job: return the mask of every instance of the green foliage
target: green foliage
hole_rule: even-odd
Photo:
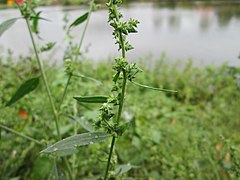
[[[52,42],[50,42],[40,48],[40,51],[43,52],[49,51],[56,45],[55,41],[54,43]]]
[[[178,94],[159,93],[142,88],[137,88],[129,83],[128,94],[123,111],[124,122],[129,122],[129,127],[122,137],[118,139],[116,153],[113,157],[112,163],[118,159],[119,164],[129,163],[140,167],[119,176],[124,179],[131,176],[135,179],[160,179],[176,178],[183,179],[214,179],[218,176],[222,179],[237,179],[240,143],[239,130],[239,121],[240,113],[237,109],[240,105],[239,98],[239,88],[237,76],[240,68],[230,68],[225,65],[219,66],[193,67],[190,62],[186,64],[180,62],[172,63],[163,59],[156,61],[154,68],[150,67],[136,77],[136,81],[140,81],[156,87],[178,89]],[[56,136],[51,132],[55,131],[54,121],[46,121],[52,118],[50,106],[47,102],[42,106],[42,99],[48,98],[43,92],[44,88],[42,83],[39,88],[14,105],[9,107],[6,111],[2,109],[0,115],[1,122],[18,131],[52,145]],[[36,158],[43,147],[34,144],[22,138],[2,130],[0,164],[0,177],[18,177],[24,178],[37,176],[37,170],[33,170]],[[111,72],[108,68],[109,63],[99,63],[92,65],[87,61],[81,64],[74,63],[75,68],[88,76],[94,77],[97,73],[105,86],[98,87],[94,82],[76,78],[69,86],[69,91],[63,104],[62,117],[60,127],[74,125],[75,120],[67,115],[74,113],[74,101],[72,97],[78,93],[81,86],[81,93],[86,95],[97,94],[107,94],[112,84]],[[76,157],[79,168],[75,176],[81,179],[98,179],[105,167],[105,163],[98,163],[106,160],[106,154],[108,147],[106,143],[102,143],[80,148]],[[20,84],[23,79],[32,77],[37,71],[37,64],[26,61],[15,64],[6,64],[0,63],[0,75],[1,79],[0,88],[4,91],[0,92],[1,105],[5,104],[15,90],[15,84]],[[64,68],[48,66],[48,75],[51,88],[54,94],[54,101],[58,101],[64,88],[65,76]],[[98,118],[98,112],[86,109],[81,106],[77,106],[78,112],[82,119],[90,124]],[[26,120],[22,119],[18,114],[19,109],[25,109],[30,117]],[[80,123],[77,123],[77,130],[78,134],[86,132]],[[64,163],[57,162],[58,172],[64,172]],[[67,137],[72,135],[73,129],[69,128],[62,136]],[[52,170],[52,166],[46,165],[48,172]],[[88,71],[91,67],[95,71]],[[147,68],[146,64],[141,65]]]
[[[1,37],[3,33],[9,29],[19,18],[12,18],[14,19],[10,19],[5,21],[1,24],[0,25],[0,37]]]
[[[127,165],[121,165],[117,167],[114,173],[116,174],[114,174],[115,176],[123,174],[127,172],[133,168],[138,168],[138,166],[136,166],[129,164],[125,164]]]
[[[77,96],[73,98],[82,103],[106,103],[108,98],[107,96]]]
[[[26,81],[22,84],[12,97],[6,104],[6,106],[9,106],[13,104],[31,92],[36,89],[39,83],[39,77],[35,78],[33,78]]]
[[[76,148],[80,146],[82,146],[104,141],[112,135],[98,132],[88,132],[90,133],[85,133],[72,136],[64,139],[50,146],[42,151],[42,153],[54,153],[58,156],[63,156],[72,154],[78,152]]]
[[[101,178],[105,169],[104,179],[112,178],[123,179],[231,179],[239,178],[240,174],[239,152],[240,142],[238,126],[240,114],[236,107],[239,107],[239,69],[225,66],[200,68],[192,66],[191,62],[185,65],[177,63],[172,65],[167,64],[162,60],[155,62],[154,68],[147,69],[146,73],[134,63],[130,64],[126,58],[126,52],[133,48],[126,39],[128,34],[137,32],[137,20],[122,21],[123,16],[118,10],[122,0],[110,0],[107,4],[109,11],[109,22],[113,29],[113,35],[121,51],[121,56],[115,58],[115,62],[112,66],[114,76],[108,69],[109,65],[103,64],[94,65],[75,62],[80,59],[80,50],[89,20],[91,14],[97,7],[92,0],[89,7],[89,12],[80,17],[72,23],[70,27],[76,26],[86,21],[83,34],[78,46],[72,44],[74,37],[67,30],[67,37],[69,41],[69,48],[64,58],[64,67],[48,67],[47,73],[38,53],[52,49],[54,42],[38,49],[33,34],[39,34],[38,20],[45,19],[40,17],[41,12],[36,12],[37,1],[25,2],[18,7],[27,25],[35,53],[35,57],[15,65],[12,62],[10,53],[8,64],[0,63],[4,68],[0,68],[0,76],[3,80],[0,86],[1,90],[0,106],[9,106],[28,94],[25,98],[13,107],[5,107],[0,114],[1,132],[0,179],[25,179],[29,178],[34,179],[97,179]],[[38,86],[39,78],[30,79],[21,85],[13,97],[11,93],[17,84],[27,77],[38,75],[40,70],[44,87],[40,86],[34,93],[34,97],[29,93]],[[11,20],[0,25],[1,34],[15,22]],[[107,143],[97,144],[105,141],[112,136],[110,151]],[[100,83],[94,78],[96,72],[104,82]],[[143,88],[137,89],[133,86],[127,86],[128,81]],[[95,103],[103,103],[96,114]],[[166,94],[147,91],[148,89],[167,92]],[[95,96],[91,94],[109,94],[109,96]],[[43,100],[48,98],[49,102],[43,105]],[[176,93],[170,89],[178,89],[180,93]],[[94,146],[84,147],[86,145],[96,143]],[[96,71],[88,71],[94,67]],[[119,163],[127,165],[115,166]],[[46,159],[45,154],[51,154]],[[107,166],[101,163],[107,161]],[[81,92],[82,96],[75,96]],[[53,144],[46,148],[46,144]],[[76,99],[78,104],[74,101],[72,97]],[[124,95],[128,92],[128,98]],[[116,141],[118,146],[114,148]],[[42,92],[46,90],[46,95]],[[86,103],[90,103],[89,107]]]
[[[70,28],[77,26],[80,24],[81,24],[85,21],[87,20],[89,13],[88,12],[84,14],[76,19],[69,27]]]

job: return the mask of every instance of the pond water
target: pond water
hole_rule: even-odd
[[[153,59],[159,58],[164,52],[170,60],[186,60],[190,58],[198,65],[205,64],[221,64],[225,62],[231,65],[240,66],[240,59],[237,57],[240,56],[240,1],[226,1],[228,2],[208,3],[199,2],[191,3],[176,3],[170,4],[158,3],[132,3],[121,9],[126,19],[133,18],[140,20],[139,29],[139,33],[130,35],[129,40],[134,47],[136,49],[128,52],[128,59],[135,60],[140,58]],[[43,17],[51,20],[51,22],[41,21],[40,26],[41,35],[42,40],[38,42],[42,44],[51,41],[58,42],[53,52],[42,56],[50,61],[55,61],[62,62],[64,50],[66,43],[64,40],[65,33],[63,29],[64,24],[63,19],[66,13],[68,13],[70,22],[87,11],[82,7],[54,7],[46,7],[40,8]],[[112,57],[118,53],[112,37],[112,30],[107,23],[107,10],[101,9],[92,15],[83,45],[83,50],[87,50],[85,56],[95,60],[106,59]],[[25,55],[29,53],[31,48],[30,39],[25,24],[24,20],[19,20],[12,28],[0,37],[0,50],[1,56],[5,55],[8,48],[12,49],[15,55]],[[20,16],[17,10],[0,10],[0,23],[7,19]],[[78,39],[82,33],[83,27],[76,27],[72,32]]]

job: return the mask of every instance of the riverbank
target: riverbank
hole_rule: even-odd
[[[137,167],[122,175],[123,180],[130,176],[134,179],[218,179],[233,179],[238,177],[239,169],[239,160],[240,136],[239,132],[240,98],[239,68],[230,68],[224,65],[217,67],[212,66],[200,67],[193,67],[191,62],[184,64],[182,62],[170,63],[163,60],[157,60],[154,68],[148,66],[146,59],[140,67],[145,70],[135,81],[156,87],[163,87],[178,90],[178,94],[168,94],[140,88],[129,83],[127,88],[126,105],[124,109],[124,118],[130,122],[131,126],[124,136],[119,138],[115,160],[120,164],[131,163]],[[40,83],[40,87],[11,107],[3,108],[3,106],[23,81],[31,77],[39,76],[39,71],[33,57],[23,58],[16,65],[9,56],[7,65],[0,62],[0,98],[0,112],[0,122],[5,125],[34,138],[44,143],[51,144],[56,135],[54,123],[48,102],[43,100],[47,99],[42,82]],[[29,179],[47,179],[54,166],[53,159],[38,154],[44,148],[2,129],[1,132],[0,179],[12,178]],[[86,79],[74,78],[70,84],[66,100],[63,105],[60,125],[63,136],[67,137],[73,134],[75,121],[67,116],[72,114],[74,110],[74,101],[72,97],[76,95],[83,95],[108,94],[111,86],[112,72],[110,68],[111,62],[101,62],[93,64],[86,60],[74,66],[77,72],[100,80],[104,84],[100,85]],[[79,179],[97,179],[102,173],[105,166],[108,143],[102,143],[81,148],[77,155],[78,165],[76,173]],[[67,79],[63,67],[47,66],[46,68],[55,102],[59,101]],[[79,133],[86,131],[82,125],[82,120],[91,124],[98,116],[98,106],[90,108],[78,105],[78,120],[77,127]],[[60,174],[64,169],[64,163],[58,162],[57,167]]]

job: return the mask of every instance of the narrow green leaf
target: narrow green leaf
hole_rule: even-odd
[[[39,83],[39,77],[35,78],[33,78],[26,81],[22,84],[12,97],[6,104],[6,106],[9,106],[13,104],[19,100],[32,91],[36,89]]]
[[[0,38],[1,36],[1,35],[13,25],[19,18],[12,18],[14,19],[10,19],[5,21],[1,24],[0,25]]]
[[[72,74],[72,76],[85,79],[93,81],[99,85],[102,85],[102,82],[94,78],[83,75],[79,74]]]
[[[113,80],[115,83],[116,83],[119,77],[120,73],[121,72],[118,72],[114,75]]]
[[[75,27],[76,26],[82,23],[86,20],[87,20],[89,13],[88,12],[79,17],[71,24],[69,28]]]
[[[93,132],[94,130],[94,128],[91,123],[88,122],[90,121],[85,120],[82,118],[76,117],[72,117],[73,119],[74,120],[78,122],[84,129],[90,132]]]
[[[166,89],[161,88],[157,88],[145,85],[132,81],[129,81],[138,86],[152,90],[166,92],[172,93],[176,93],[179,91]]]
[[[83,103],[106,103],[108,98],[107,96],[77,96],[73,98],[76,99],[78,102]]]
[[[61,135],[67,134],[65,133],[69,132],[72,128],[73,130],[74,125],[73,124],[70,124],[60,127],[60,130],[59,128]],[[52,133],[57,136],[58,134],[57,130],[56,130]]]
[[[132,165],[130,164],[125,164],[127,165],[123,165],[117,166],[119,167],[115,170],[114,174],[115,176],[123,174],[127,172],[133,168],[138,168],[139,166]]]
[[[68,155],[70,154],[75,150],[78,150],[75,148],[86,145],[100,142],[104,141],[112,135],[104,133],[98,132],[88,132],[90,133],[85,133],[71,136],[56,143],[41,151],[41,153],[46,153],[46,154],[50,153],[54,153],[59,156],[60,154],[60,156],[68,154]],[[76,151],[74,152],[75,153]]]
[[[51,50],[56,44],[56,42],[50,42],[40,48],[40,51],[43,52]]]
[[[38,22],[40,17],[41,11],[39,12],[34,16],[30,18],[34,19],[33,20],[33,25],[32,26],[33,32],[38,33],[39,33],[38,28]]]

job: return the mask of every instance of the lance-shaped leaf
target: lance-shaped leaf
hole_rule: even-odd
[[[75,154],[76,154],[80,151],[78,149],[74,148],[68,148],[70,149],[65,149],[54,152],[56,156],[60,157],[69,156]]]
[[[1,35],[13,25],[19,18],[12,18],[14,19],[10,19],[5,21],[1,24],[0,25],[0,38],[1,36]]]
[[[89,13],[88,12],[79,17],[70,25],[69,29],[78,25],[82,23],[86,20],[87,20]]]
[[[71,118],[75,121],[76,121],[86,130],[90,132],[93,132],[94,131],[94,127],[93,126],[89,121],[82,118],[71,116]]]
[[[139,166],[128,164],[124,165],[121,165],[117,167],[114,173],[115,176],[120,175],[125,173],[133,168],[139,168]]]
[[[51,50],[56,44],[56,42],[50,42],[40,48],[40,51],[43,52]]]
[[[83,103],[106,103],[108,98],[107,96],[75,96],[74,99],[76,99],[78,102]]]
[[[64,155],[68,154],[68,155],[72,153],[72,151],[77,150],[76,148],[82,146],[90,144],[92,144],[104,141],[110,137],[112,136],[109,134],[98,132],[88,132],[90,133],[85,133],[72,136],[71,136],[56,143],[43,150],[42,153],[55,153],[58,155]],[[67,152],[70,151],[70,153]]]
[[[145,85],[141,84],[131,80],[130,82],[134,83],[133,84],[138,86],[144,88],[152,90],[165,92],[172,93],[178,93],[178,91],[174,90],[167,89],[161,88],[157,88]]]
[[[13,104],[23,97],[28,94],[32,91],[36,89],[39,83],[39,77],[35,78],[33,78],[26,81],[22,84],[12,97],[6,104],[6,106],[9,106]]]

